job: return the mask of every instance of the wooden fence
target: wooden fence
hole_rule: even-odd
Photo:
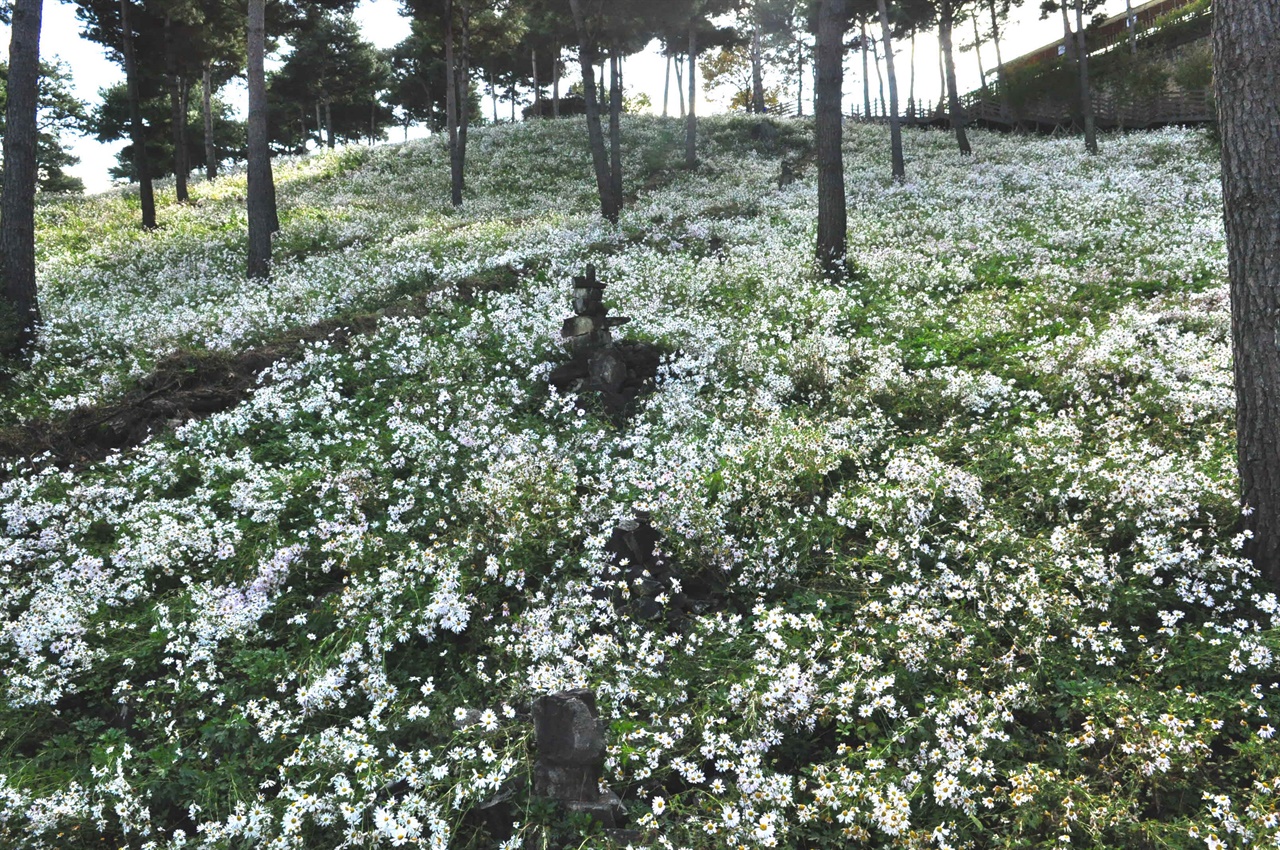
[[[1168,94],[1144,99],[1121,99],[1100,92],[1094,96],[1095,125],[1101,129],[1145,129],[1171,125],[1192,125],[1210,123],[1215,119],[1212,101],[1207,91]],[[961,100],[967,123],[1001,129],[1016,129],[1043,131],[1080,126],[1077,103],[1047,99],[1031,103],[1014,110],[994,96],[974,93]],[[907,126],[949,126],[950,122],[945,102],[921,104],[919,108],[909,105],[900,118]],[[853,119],[879,123],[888,122],[887,113],[878,102],[873,104],[871,115],[855,115]]]

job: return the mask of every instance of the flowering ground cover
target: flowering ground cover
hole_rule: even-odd
[[[446,153],[435,140],[320,155],[279,168],[283,222],[271,284],[243,280],[243,179],[196,185],[194,207],[164,206],[162,231],[139,233],[128,196],[53,202],[40,209],[43,354],[5,389],[7,425],[115,398],[175,349],[238,351],[298,327],[415,298],[424,306],[338,344],[313,342],[274,364],[245,402],[83,468],[60,469],[45,458],[10,461],[0,475],[0,847],[596,847],[609,839],[530,795],[532,698],[569,687],[594,688],[608,726],[607,782],[626,805],[632,844],[669,847],[1270,847],[1280,841],[1276,597],[1238,553],[1228,321],[1216,154],[1205,134],[1174,130],[1106,139],[1101,157],[1085,158],[1077,140],[975,135],[976,157],[961,161],[944,133],[908,134],[909,181],[890,183],[882,129],[851,126],[846,139],[853,281],[834,286],[813,271],[814,175],[779,189],[779,155],[803,159],[810,127],[786,122],[772,150],[740,119],[705,119],[702,166],[678,171],[679,130],[655,118],[625,122],[629,205],[616,231],[597,221],[583,130],[574,120],[474,130],[468,204],[448,208]],[[623,421],[550,388],[573,277],[592,261],[627,335],[665,351],[656,389]],[[670,574],[638,584],[606,552],[614,527],[643,511],[660,534]],[[643,585],[661,611],[641,616],[630,602]]]

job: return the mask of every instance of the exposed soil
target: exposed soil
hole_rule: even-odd
[[[73,411],[64,417],[34,420],[0,430],[0,461],[31,458],[49,453],[57,466],[64,468],[104,460],[110,453],[137,446],[153,435],[230,408],[246,399],[259,384],[259,376],[276,362],[296,356],[306,344],[324,341],[341,350],[351,338],[372,333],[384,317],[425,315],[435,309],[429,296],[439,290],[433,290],[375,311],[336,318],[285,333],[266,344],[236,352],[178,351],[164,358],[136,386],[114,401]],[[508,288],[518,281],[518,272],[507,267],[456,284],[460,300],[470,301],[477,292]],[[0,467],[0,481],[6,480],[11,473]]]

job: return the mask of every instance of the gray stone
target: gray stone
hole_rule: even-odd
[[[563,803],[569,811],[585,813],[608,828],[618,824],[621,805],[615,794],[600,791],[606,748],[593,691],[577,689],[543,696],[534,702],[533,712],[537,759],[534,768],[534,794]]]
[[[643,598],[634,603],[634,617],[639,620],[656,620],[662,616],[662,606],[653,599]]]
[[[588,314],[603,312],[603,287],[574,287],[573,307],[576,314]]]
[[[606,837],[613,845],[622,847],[629,846],[641,846],[644,839],[644,835],[641,831],[632,829],[606,829]]]
[[[463,712],[455,714],[454,723],[455,728],[461,730],[479,723],[482,713],[479,709],[471,708],[465,708]]]
[[[590,379],[594,388],[609,393],[616,393],[621,388],[627,377],[626,367],[621,358],[615,351],[605,349],[593,353],[588,362]]]
[[[597,799],[589,801],[573,801],[566,804],[566,809],[571,813],[579,813],[588,815],[608,830],[620,825],[622,813],[622,805],[618,796],[610,790],[599,795]]]
[[[586,315],[577,315],[565,319],[561,331],[562,337],[568,338],[584,336],[593,333],[599,325],[594,317]]]

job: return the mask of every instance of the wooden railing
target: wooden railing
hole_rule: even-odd
[[[1100,92],[1094,95],[1095,124],[1102,129],[1141,129],[1170,125],[1190,125],[1210,123],[1215,119],[1212,101],[1208,91],[1169,94],[1143,99],[1122,99]],[[1006,129],[1046,130],[1061,127],[1065,128],[1079,125],[1077,104],[1071,101],[1048,99],[1026,104],[1015,111],[992,94],[984,95],[979,92],[965,97],[962,103],[967,122]],[[917,126],[949,126],[949,115],[945,101],[909,105],[901,116],[903,124]],[[888,121],[887,113],[878,101],[873,103],[871,115],[853,115],[854,119],[879,123]]]

